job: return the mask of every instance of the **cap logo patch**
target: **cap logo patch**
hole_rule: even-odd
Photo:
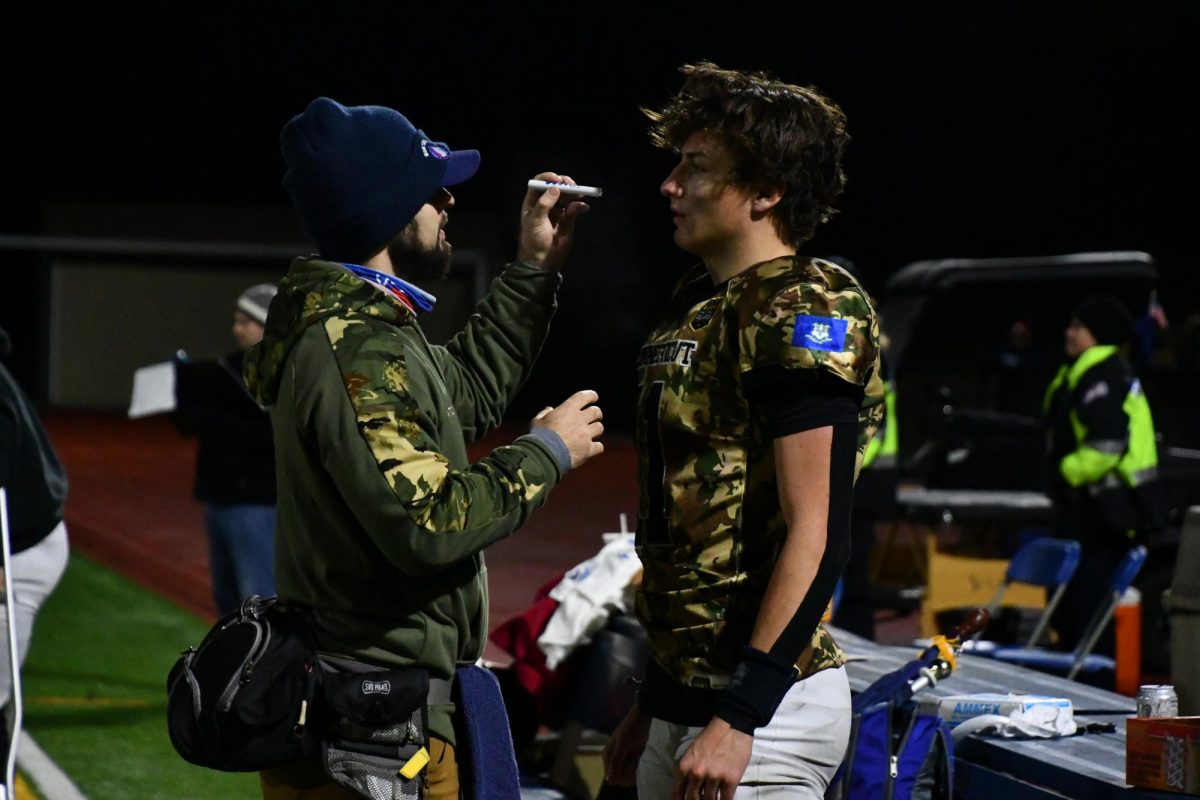
[[[422,139],[421,144],[422,153],[426,157],[431,157],[440,160],[447,160],[449,157],[449,149],[442,145]]]
[[[792,345],[813,350],[821,350],[831,352],[843,352],[847,329],[847,320],[807,315],[798,315],[792,339]]]

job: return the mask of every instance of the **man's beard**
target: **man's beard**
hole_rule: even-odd
[[[452,260],[452,247],[448,241],[442,241],[431,247],[425,247],[405,230],[390,243],[387,249],[393,268],[400,277],[414,279],[444,279],[449,273]]]

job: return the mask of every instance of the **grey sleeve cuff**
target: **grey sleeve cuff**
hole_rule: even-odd
[[[564,474],[571,469],[571,456],[566,444],[558,434],[546,427],[533,427],[526,436],[534,438],[549,450],[560,469],[560,473]]]

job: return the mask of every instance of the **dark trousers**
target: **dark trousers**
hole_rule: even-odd
[[[1078,541],[1081,545],[1081,559],[1077,570],[1050,622],[1059,634],[1062,649],[1071,650],[1078,644],[1087,625],[1100,608],[1109,602],[1111,576],[1120,561],[1135,543],[1122,531],[1114,530],[1085,497],[1063,501],[1058,505],[1057,536]],[[1110,619],[1092,652],[1110,656],[1115,654],[1114,622]]]
[[[875,541],[875,531],[879,521],[895,519],[897,510],[895,500],[897,473],[894,468],[874,466],[862,471],[855,486],[851,520],[851,549],[849,559],[842,577],[842,597],[834,612],[832,622],[835,626],[871,640],[875,638],[875,601],[870,578],[870,554]]]

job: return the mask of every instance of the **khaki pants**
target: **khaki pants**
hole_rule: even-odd
[[[277,768],[261,771],[260,780],[264,800],[360,800],[359,795],[334,783],[327,777],[319,763],[315,761],[304,761]],[[426,800],[459,800],[459,779],[454,747],[435,737],[431,737],[429,750],[431,759],[427,768],[428,786]]]

